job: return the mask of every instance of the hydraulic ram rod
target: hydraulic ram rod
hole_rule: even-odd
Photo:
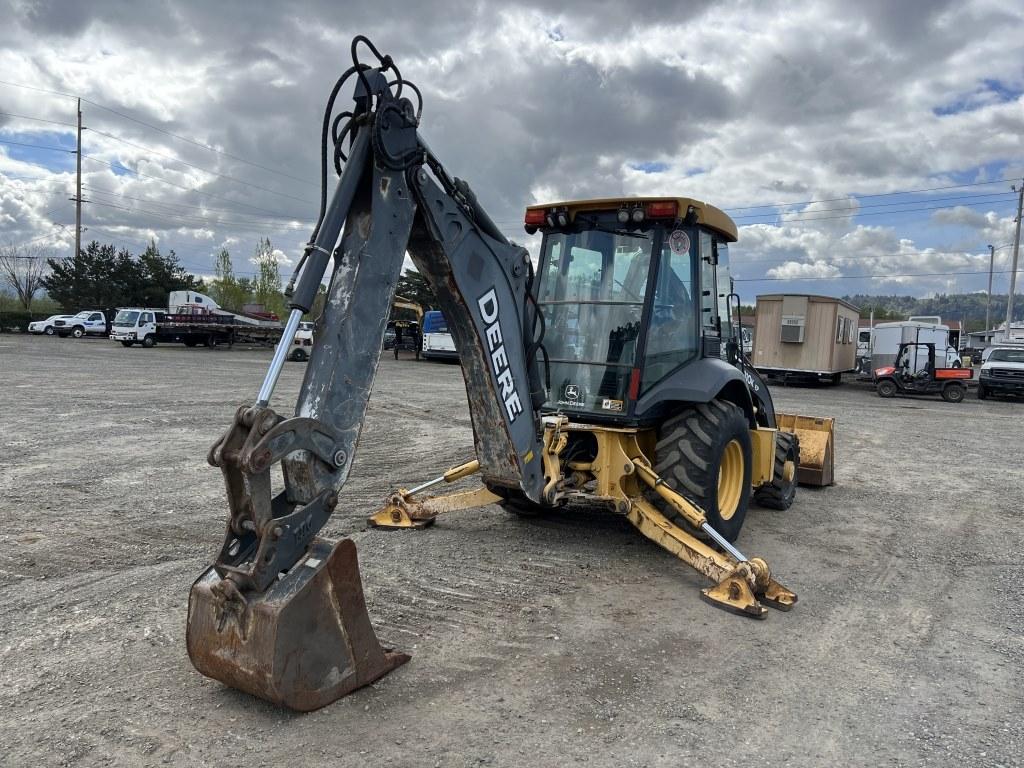
[[[268,405],[276,385],[302,316],[312,308],[320,284],[351,207],[358,185],[364,172],[368,155],[370,129],[367,127],[357,133],[351,149],[351,153],[314,241],[309,247],[309,252],[290,304],[291,312],[256,400],[259,407]]]

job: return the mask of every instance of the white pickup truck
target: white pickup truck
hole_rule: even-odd
[[[56,334],[54,323],[58,320],[70,320],[75,316],[69,315],[54,315],[43,320],[30,322],[27,328],[28,332],[34,334],[43,334],[51,336]]]
[[[977,393],[978,399],[986,399],[989,395],[1008,394],[1024,395],[1024,345],[1014,347],[996,347],[986,351],[987,357],[981,368]]]
[[[101,311],[87,310],[78,313],[69,319],[59,319],[54,321],[54,329],[58,336],[65,338],[69,336],[76,338],[81,338],[88,335],[97,336],[106,336],[110,330],[105,313]]]

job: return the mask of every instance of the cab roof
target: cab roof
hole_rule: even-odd
[[[526,211],[557,209],[568,209],[571,221],[579,212],[604,211],[614,211],[624,207],[634,207],[641,204],[676,201],[680,217],[685,216],[689,207],[693,206],[697,214],[697,222],[713,230],[724,237],[727,242],[735,242],[738,238],[738,231],[736,225],[729,216],[720,209],[697,199],[682,197],[620,197],[546,203],[527,206]]]

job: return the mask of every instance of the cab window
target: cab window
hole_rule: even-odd
[[[699,306],[694,296],[694,276],[699,245],[688,233],[671,236],[667,233],[660,252],[650,324],[648,329],[642,383],[645,390],[683,363],[695,357],[698,351]]]
[[[701,324],[705,335],[719,335],[715,272],[712,234],[702,230],[699,234],[701,275]]]

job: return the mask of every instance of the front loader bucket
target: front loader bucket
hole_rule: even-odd
[[[798,481],[802,485],[825,486],[834,484],[834,418],[821,418],[776,412],[776,419],[779,430],[796,434],[799,441],[800,455],[800,462],[797,473]]]
[[[366,609],[354,542],[345,538],[333,546],[319,537],[312,542],[307,555],[262,594],[243,597],[211,567],[192,586],[188,608],[187,649],[193,664],[203,674],[235,688],[298,711],[313,711],[379,678],[409,660],[409,655],[384,650],[377,640]]]

